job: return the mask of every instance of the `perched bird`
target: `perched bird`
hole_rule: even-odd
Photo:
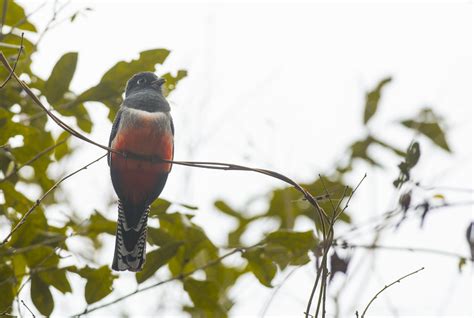
[[[150,72],[143,72],[134,75],[127,83],[125,93],[125,98],[114,121],[108,146],[125,154],[109,153],[108,160],[113,186],[119,199],[118,208],[118,221],[116,233],[116,242],[112,268],[119,271],[127,270],[132,271],[140,271],[143,267],[145,260],[147,221],[150,205],[160,194],[164,187],[171,169],[171,164],[158,161],[161,159],[172,160],[174,152],[174,128],[169,105],[162,93],[163,79]],[[158,160],[149,160],[145,158],[155,158]]]

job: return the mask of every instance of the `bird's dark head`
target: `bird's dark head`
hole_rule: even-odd
[[[160,78],[151,72],[142,72],[136,74],[129,79],[126,86],[125,95],[126,97],[134,93],[144,90],[150,90],[158,92],[160,94],[162,94],[162,86],[165,82],[164,78]]]

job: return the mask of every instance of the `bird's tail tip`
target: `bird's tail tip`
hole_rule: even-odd
[[[115,251],[112,265],[112,269],[116,271],[127,271],[137,272],[142,271],[145,261],[147,226],[147,219],[149,211],[149,207],[143,211],[138,223],[128,227],[123,205],[120,201],[119,203],[119,214],[117,226],[116,237]]]

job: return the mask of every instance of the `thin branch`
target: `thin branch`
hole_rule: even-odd
[[[26,221],[29,216],[40,204],[44,199],[64,181],[78,173],[83,170],[85,170],[90,166],[95,163],[107,156],[107,154],[105,154],[90,162],[84,166],[78,169],[62,178],[43,194],[40,199],[36,200],[33,206],[24,214],[20,220],[16,225],[0,244],[1,246],[7,243],[9,239]]]
[[[323,301],[324,287],[324,283],[327,264],[327,257],[324,264],[321,264],[322,272],[322,282],[320,288],[318,300],[316,310],[314,316],[316,318],[317,318],[319,314],[320,306],[321,306]]]
[[[192,275],[193,274],[198,271],[203,270],[216,265],[220,263],[224,259],[230,256],[240,252],[244,252],[252,248],[259,246],[261,244],[257,244],[252,246],[244,248],[237,248],[202,266],[196,268],[192,270],[169,278],[165,280],[161,281],[147,287],[139,288],[133,292],[129,293],[118,298],[110,302],[91,308],[86,308],[83,312],[73,315],[73,317],[78,317],[86,314],[109,306],[124,300],[134,295],[154,288],[167,283],[177,280],[181,280]]]
[[[43,38],[46,33],[50,30],[52,25],[56,20],[59,13],[70,4],[70,0],[63,4],[61,7],[57,8],[57,4],[58,2],[59,1],[55,0],[53,14],[51,18],[47,23],[45,27],[42,32],[41,32],[35,45],[37,47]]]
[[[4,182],[5,181],[11,177],[17,174],[22,168],[31,164],[40,158],[44,155],[58,147],[68,141],[65,139],[55,144],[50,146],[38,153],[32,158],[26,162],[13,169],[13,171],[8,174],[2,179],[1,178],[0,183]]]
[[[403,213],[403,210],[399,209],[393,209],[395,210],[390,210],[383,213],[374,217],[369,218],[366,220],[356,225],[354,225],[344,233],[336,237],[336,240],[341,240],[346,239],[348,235],[357,236],[357,233],[353,234],[355,232],[364,230],[364,234],[371,231],[367,227],[374,227],[375,229],[383,227],[387,227],[393,225],[387,222]],[[436,205],[430,206],[429,211],[440,210],[446,208],[458,207],[463,206],[470,206],[474,205],[474,201],[470,200],[465,201],[453,202],[446,202]],[[408,210],[416,209],[417,205],[411,205]],[[412,213],[407,215],[407,217],[415,216]]]
[[[393,285],[397,283],[399,283],[404,279],[421,271],[424,270],[424,267],[421,268],[402,277],[393,282],[388,285],[384,286],[370,301],[367,305],[363,312],[361,316],[361,318],[365,318],[364,317],[368,309],[373,302],[380,294]]]
[[[325,317],[326,315],[326,299],[327,289],[328,279],[330,274],[327,269],[327,266],[324,274],[323,272],[324,276],[324,281],[323,287],[324,289],[322,311],[322,317]]]
[[[33,318],[34,318],[36,317],[32,311],[30,309],[25,303],[22,299],[21,302],[28,311],[29,311]]]
[[[12,77],[14,73],[21,55],[24,49],[23,44],[24,38],[24,34],[22,31],[20,45],[18,50],[17,57],[14,63],[13,67],[9,73],[9,74],[5,80],[1,85],[0,83],[0,89],[2,89],[8,82]],[[9,1],[5,0],[4,1],[4,3],[7,3]]]
[[[325,193],[329,198],[330,196],[329,192],[325,184],[324,178],[320,175],[322,174],[318,174],[319,177],[323,186]],[[333,213],[333,219],[337,212],[337,208],[334,205],[332,201],[333,200],[329,200],[332,207]],[[342,201],[342,198],[341,199]]]
[[[20,47],[19,45],[11,44],[3,42],[0,42],[0,47],[15,49],[19,49]]]
[[[266,313],[270,306],[273,300],[276,296],[276,295],[283,286],[287,281],[296,271],[296,270],[300,268],[300,266],[298,266],[293,269],[290,272],[282,281],[273,291],[270,298],[268,299],[261,312],[260,315],[262,318],[265,317]]]
[[[352,198],[354,194],[355,194],[359,187],[365,179],[367,176],[366,172],[359,182],[355,189],[352,191],[350,196],[349,197],[348,201],[347,201],[345,206],[341,211],[336,217],[337,218],[343,213],[344,213],[346,209],[347,209]]]
[[[340,243],[334,242],[332,246],[337,246],[345,249],[348,248],[359,248],[372,250],[379,249],[390,250],[394,251],[417,252],[427,253],[458,258],[462,258],[474,262],[474,258],[472,257],[466,256],[452,252],[427,248],[408,247],[398,246],[389,246],[374,244],[370,244],[366,245],[362,244],[358,244]]]

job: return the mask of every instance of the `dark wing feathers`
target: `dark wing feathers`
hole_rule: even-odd
[[[111,147],[111,144],[117,134],[120,123],[122,112],[121,108],[117,113],[117,114],[113,123],[113,124],[109,140],[108,147]],[[108,164],[110,167],[111,163],[111,154],[109,151],[108,156]]]

